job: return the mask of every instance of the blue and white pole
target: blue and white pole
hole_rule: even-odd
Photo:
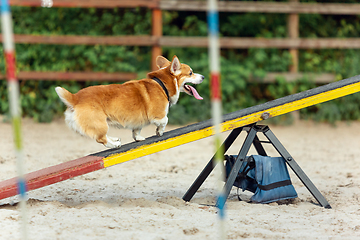
[[[3,42],[4,53],[6,65],[6,73],[8,88],[8,94],[10,105],[11,119],[12,117],[13,132],[15,148],[15,152],[17,161],[18,183],[18,191],[20,199],[20,205],[21,225],[20,230],[22,239],[27,239],[27,229],[26,190],[26,181],[24,175],[24,158],[22,142],[21,121],[21,113],[19,99],[19,84],[16,75],[15,54],[14,35],[13,37],[12,19],[8,0],[1,0],[1,19]]]
[[[221,148],[221,137],[220,135],[221,131],[222,115],[221,92],[220,63],[219,30],[219,17],[217,4],[217,0],[208,0],[208,10],[207,14],[208,28],[209,50],[210,76],[211,74],[211,94],[212,116],[215,134],[214,138],[215,144],[215,150],[217,153],[214,158],[217,167],[218,183],[217,190],[218,188],[217,200],[218,206],[219,232],[219,239],[226,239],[225,208],[225,204],[226,200],[223,185],[223,181],[225,178],[223,159],[224,152]]]

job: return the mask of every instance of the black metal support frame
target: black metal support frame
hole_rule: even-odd
[[[224,187],[226,199],[227,199],[240,168],[251,146],[253,144],[258,154],[263,156],[267,156],[265,149],[263,147],[262,143],[270,143],[285,160],[288,165],[322,207],[331,208],[330,205],[324,197],[299,166],[293,158],[273,133],[268,126],[252,124],[247,126],[234,129],[229,135],[221,147],[226,152],[243,130],[247,132],[247,136],[244,141],[238,155],[233,167],[229,174]],[[183,200],[190,201],[195,194],[214,168],[214,158],[215,154],[211,159],[183,197]],[[257,135],[260,131],[269,141],[260,141]],[[215,203],[218,207],[219,202]]]

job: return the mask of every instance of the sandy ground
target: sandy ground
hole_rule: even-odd
[[[183,195],[206,164],[213,154],[212,138],[208,138],[151,155],[29,192],[28,211],[28,225],[29,239],[155,239],[217,239],[218,232],[217,209],[213,207],[216,191],[216,178],[214,174],[210,176],[189,204],[182,200]],[[333,209],[321,208],[305,187],[291,171],[292,180],[299,197],[290,203],[253,204],[246,201],[238,201],[236,188],[233,189],[227,202],[226,221],[228,239],[360,239],[360,122],[346,123],[338,123],[336,127],[308,122],[299,122],[291,126],[270,126],[274,133],[330,203]],[[23,129],[26,166],[27,171],[33,171],[81,157],[105,149],[102,145],[77,135],[69,130],[61,118],[49,124],[40,124],[24,118]],[[0,122],[0,181],[16,176],[15,160],[11,124]],[[18,207],[9,205],[17,201],[15,197],[0,200],[0,239],[20,239]],[[121,136],[123,143],[132,141],[130,130],[114,129],[110,135]],[[235,145],[227,153],[236,154],[245,135],[241,135]],[[155,127],[150,126],[143,130],[144,137],[154,135]],[[279,156],[272,147],[265,147],[271,156]],[[251,194],[241,193],[242,198],[249,199]],[[170,125],[167,130],[176,128]]]

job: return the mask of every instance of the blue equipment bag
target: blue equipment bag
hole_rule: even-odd
[[[257,203],[268,203],[287,199],[296,198],[297,194],[291,182],[288,170],[287,169],[285,161],[282,157],[272,157],[256,155],[246,157],[242,164],[237,177],[233,185],[245,191],[245,189],[254,193],[250,200]],[[227,160],[225,165],[226,173],[226,178],[227,178],[236,160],[237,156],[227,156],[226,154],[225,159]]]

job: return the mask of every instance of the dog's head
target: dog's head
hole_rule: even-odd
[[[189,84],[199,84],[203,82],[204,78],[205,77],[201,75],[193,72],[191,68],[187,65],[185,64],[181,64],[179,60],[176,56],[174,56],[171,62],[164,57],[160,56],[158,56],[156,60],[156,63],[160,70],[161,69],[167,69],[169,68],[170,73],[174,78],[177,82],[177,86],[180,92],[184,92],[191,96],[193,96],[197,99],[201,100],[203,99],[198,93],[196,89],[192,86]]]

